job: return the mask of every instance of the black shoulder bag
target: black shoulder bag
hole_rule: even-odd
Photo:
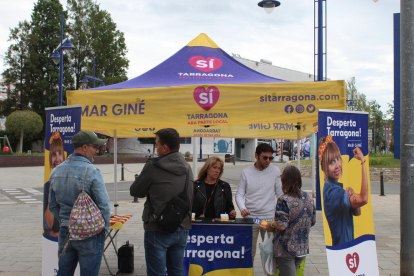
[[[155,213],[153,209],[150,200],[149,202],[152,210],[153,216],[156,220],[157,224],[165,231],[169,233],[175,233],[175,232],[181,224],[185,217],[189,215],[190,207],[187,200],[187,190],[189,179],[189,171],[187,170],[186,176],[186,180],[184,190],[180,194],[169,201],[166,206],[158,216]]]

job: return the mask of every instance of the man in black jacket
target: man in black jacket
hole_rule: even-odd
[[[187,170],[189,171],[190,181],[188,184],[187,193],[189,206],[192,206],[193,200],[193,186],[192,182],[193,178],[191,170],[181,153],[179,153],[180,141],[178,132],[170,127],[156,132],[156,141],[155,145],[159,157],[148,160],[141,173],[134,183],[130,186],[130,192],[131,196],[138,197],[148,196],[144,208],[142,218],[144,223],[145,237],[144,235],[145,256],[148,276],[165,276],[165,267],[167,267],[168,275],[176,276],[180,276],[184,275],[183,261],[184,251],[187,241],[188,232],[191,228],[191,214],[189,213],[175,233],[171,234],[164,231],[157,223],[154,214],[159,214],[171,199],[177,196],[184,190]]]

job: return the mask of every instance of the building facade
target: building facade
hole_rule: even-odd
[[[0,101],[3,101],[7,99],[8,97],[8,92],[10,89],[10,92],[14,93],[15,87],[13,84],[8,84],[3,81],[5,80],[0,79]],[[5,130],[5,126],[6,118],[2,117],[0,117],[0,130]]]

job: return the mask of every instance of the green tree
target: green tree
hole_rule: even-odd
[[[70,30],[71,38],[72,43],[77,46],[72,53],[71,68],[74,68],[75,82],[75,89],[79,89],[79,84],[84,76],[84,72],[88,67],[90,63],[92,54],[90,45],[92,37],[91,30],[88,26],[89,17],[92,12],[92,9],[95,4],[89,0],[68,0],[67,4],[68,12],[70,18],[70,22],[67,28]],[[87,71],[90,73],[91,69]]]
[[[31,18],[31,23],[32,43],[30,46],[30,66],[29,68],[30,74],[27,81],[30,102],[33,110],[40,115],[45,123],[45,107],[58,106],[59,67],[49,58],[60,43],[60,28],[61,15],[63,8],[58,0],[39,0],[34,6]],[[68,55],[64,54],[63,83],[63,105],[65,105],[65,91],[68,89],[73,89],[73,80],[70,73],[68,59]]]
[[[381,106],[374,100],[368,101],[365,94],[358,91],[356,87],[356,81],[354,76],[348,81],[346,83],[346,90],[347,100],[352,101],[353,106],[347,105],[347,110],[360,111],[368,112],[369,114],[370,127],[373,132],[372,143],[372,147],[374,152],[381,151],[385,144],[385,131],[384,133],[385,126],[384,115],[381,110]]]
[[[350,80],[346,82],[346,95],[347,101],[351,101],[352,102],[352,106],[351,107],[348,103],[347,106],[347,110],[360,111],[362,111],[369,112],[370,108],[366,98],[366,95],[362,93],[358,92],[357,88],[356,87],[356,82],[355,77],[351,77],[351,79]]]
[[[0,102],[0,118],[2,117],[6,117],[14,111],[18,109],[18,104],[19,102],[18,97],[15,92],[11,91],[11,89],[8,89],[7,92],[7,97],[5,100],[1,101]]]
[[[11,30],[9,40],[12,44],[6,53],[5,63],[6,69],[2,74],[6,82],[16,85],[16,92],[10,91],[9,99],[0,103],[0,115],[6,116],[19,108],[18,104],[22,103],[21,109],[31,109],[41,116],[44,123],[46,119],[45,107],[58,106],[59,65],[54,64],[49,58],[60,43],[60,21],[63,8],[59,0],[37,0],[33,8],[30,22],[26,21],[20,22],[18,26]],[[97,72],[96,76],[104,80],[107,85],[126,80],[126,71],[129,63],[126,57],[127,50],[123,33],[116,29],[116,25],[107,11],[100,10],[99,5],[91,0],[68,0],[69,11],[64,16],[65,32],[64,37],[70,37],[77,50],[74,54],[64,54],[63,83],[63,106],[66,102],[66,91],[78,88],[79,80],[83,78],[85,73],[92,75],[92,62],[94,56],[97,61]],[[66,25],[66,19],[69,19],[70,24]]]
[[[389,146],[389,151],[393,153],[394,153],[394,138],[392,135],[392,140]]]
[[[394,101],[391,102],[393,103],[388,103],[388,110],[386,111],[386,115],[390,120],[394,121]]]
[[[41,132],[43,128],[43,124],[42,119],[39,115],[32,111],[27,110],[25,111],[16,111],[10,114],[7,118],[5,125],[7,134],[14,137],[20,137],[20,140],[18,150],[19,153],[22,153],[23,147],[23,137],[25,136],[26,139],[33,139]]]
[[[107,11],[99,9],[99,6],[96,6],[91,15],[90,27],[92,28],[92,43],[93,55],[96,59],[96,65],[97,71],[104,81],[108,84],[113,84],[127,80],[127,70],[129,66],[129,62],[126,57],[127,51],[124,35],[124,33],[118,30],[110,15]]]
[[[25,109],[28,105],[27,90],[27,79],[29,74],[28,70],[29,60],[29,50],[31,42],[30,30],[31,31],[30,25],[26,20],[18,23],[17,27],[10,30],[10,33],[8,41],[12,42],[7,51],[4,60],[6,68],[4,72],[2,73],[5,83],[10,84],[14,84],[15,88],[13,91],[9,89],[7,92],[9,98],[1,103],[1,116],[7,116],[12,112],[18,109]]]
[[[394,101],[391,102],[393,103],[388,103],[388,109],[385,114],[385,120],[384,120],[388,127],[389,128],[391,129],[391,133],[390,135],[391,141],[389,146],[389,150],[392,152],[394,152]]]
[[[388,123],[390,124],[392,132],[392,134],[394,134],[394,101],[391,102],[393,103],[388,103],[388,109],[385,114],[386,118],[385,118]],[[393,137],[394,135],[392,135],[392,139]]]
[[[104,81],[106,85],[112,84],[127,80],[126,71],[128,68],[129,62],[126,57],[127,50],[123,32],[117,30],[116,25],[107,11],[100,9],[99,5],[89,0],[68,0],[68,10],[71,21],[69,25],[72,39],[77,46],[73,54],[72,67],[75,68],[76,88],[79,88],[79,83],[86,74],[93,75],[93,58],[96,58],[96,76]]]

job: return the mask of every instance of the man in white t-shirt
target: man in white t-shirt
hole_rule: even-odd
[[[280,197],[283,194],[279,168],[269,164],[273,159],[273,149],[268,143],[262,143],[256,147],[256,152],[255,154],[256,162],[243,170],[238,185],[238,189],[235,196],[236,202],[240,210],[243,217],[254,218],[258,217],[267,221],[273,221],[275,216],[276,198]],[[263,242],[265,230],[254,223],[253,228],[252,259],[253,262],[256,252],[256,247],[259,233],[259,231]]]

